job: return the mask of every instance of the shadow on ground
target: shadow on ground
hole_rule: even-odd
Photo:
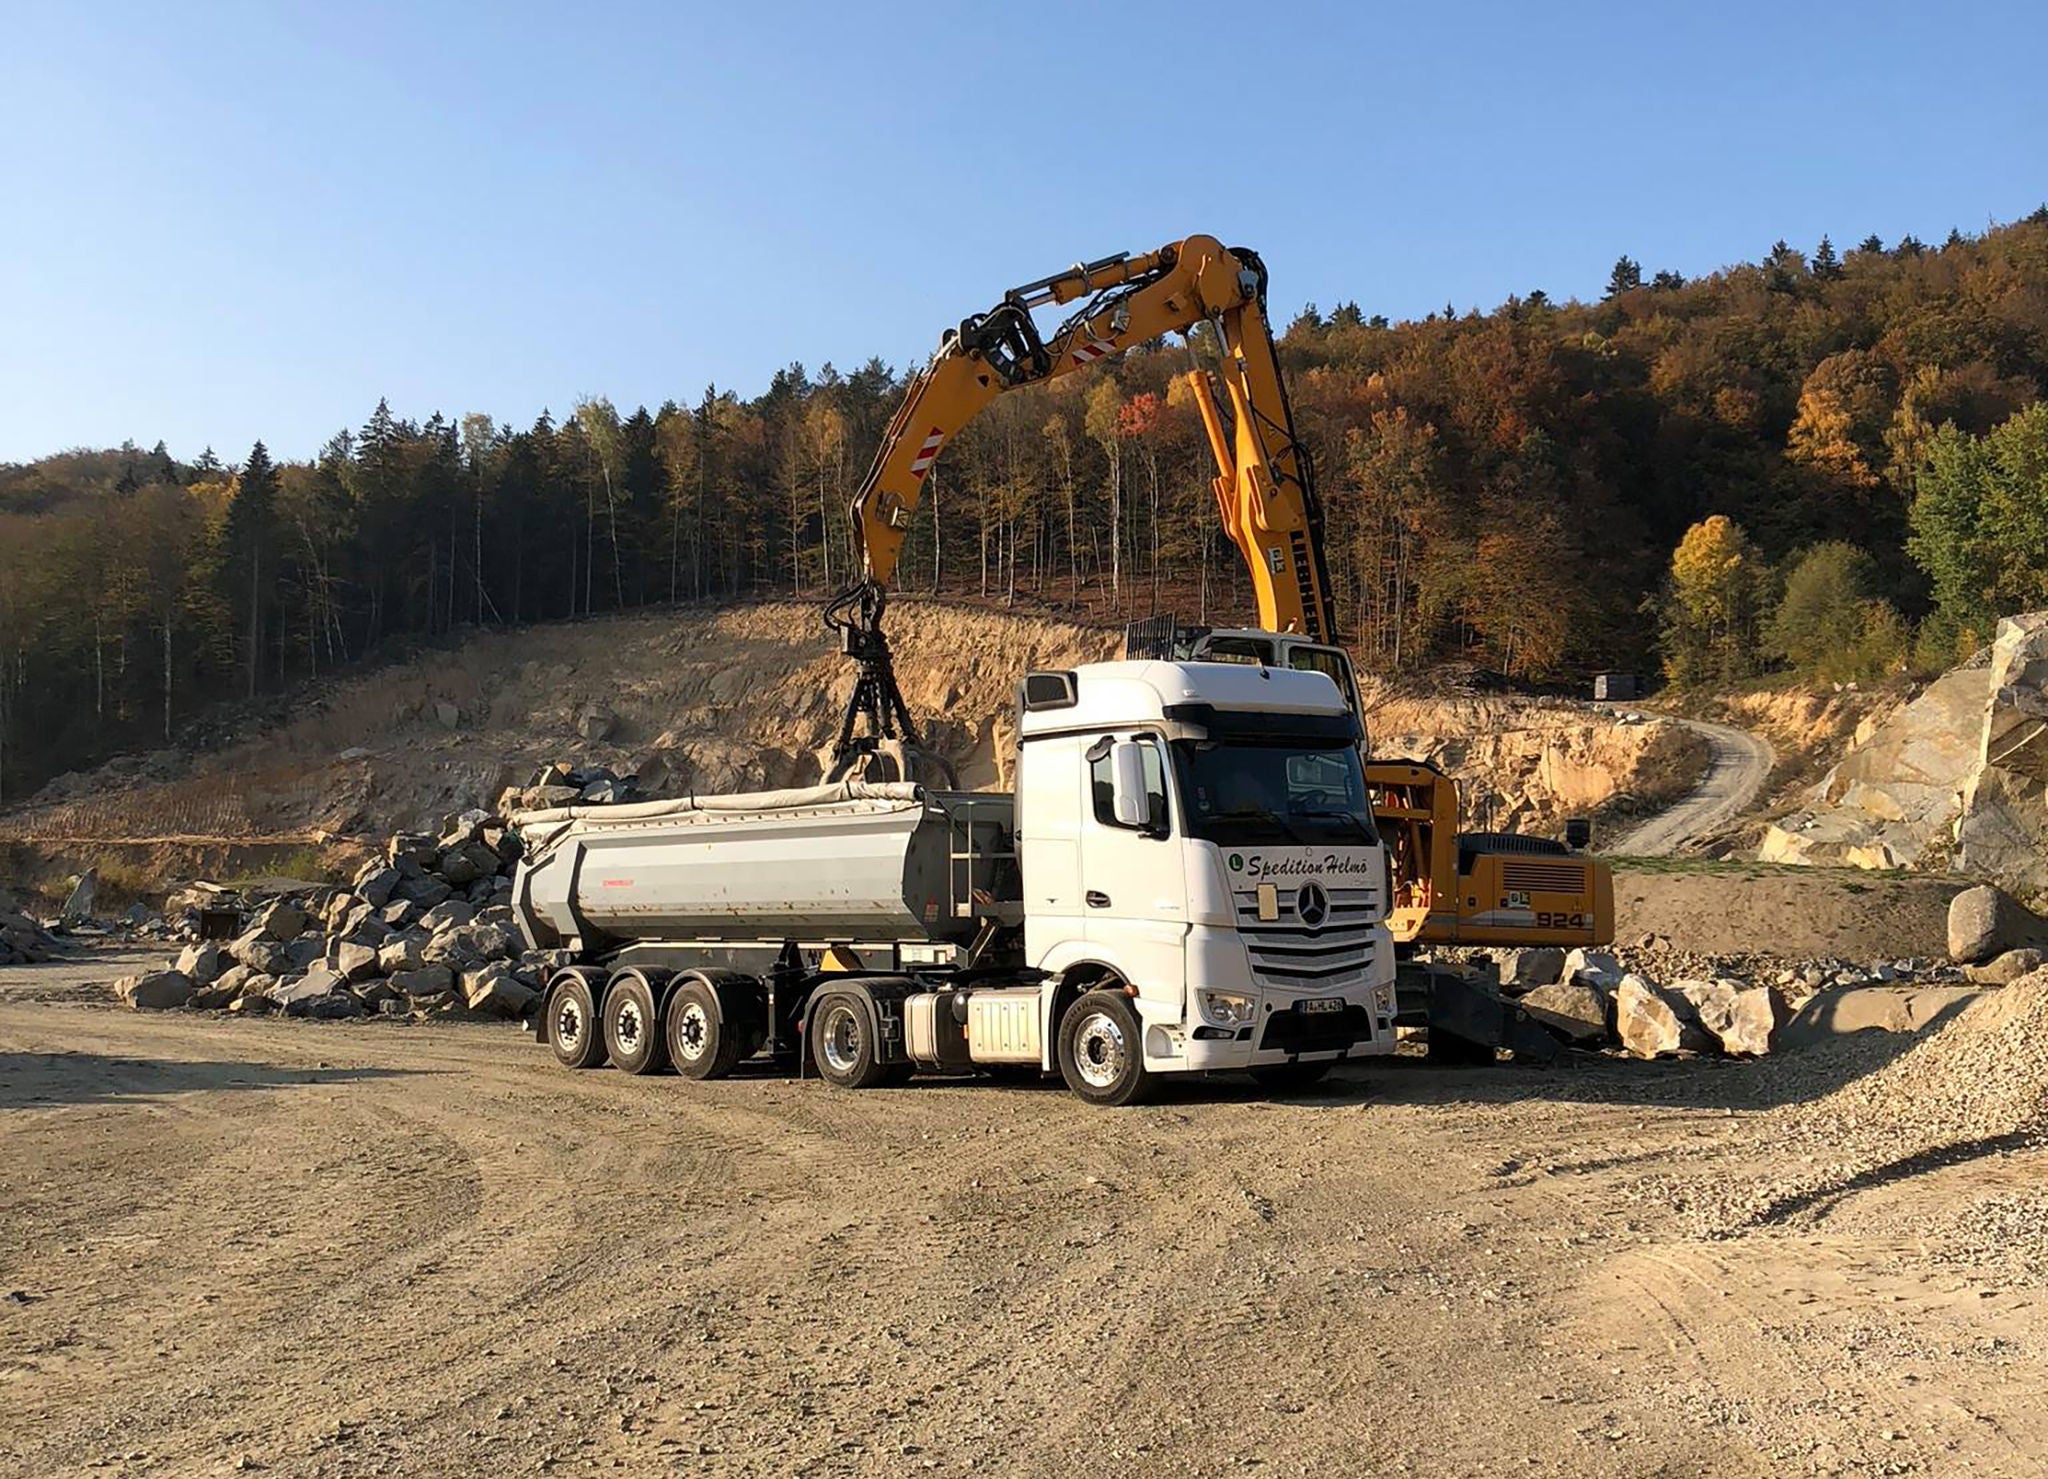
[[[183,1061],[113,1057],[89,1053],[42,1053],[0,1052],[0,1110],[54,1105],[135,1102],[165,1095],[214,1090],[268,1089],[414,1076],[418,1069],[298,1067],[227,1060]]]

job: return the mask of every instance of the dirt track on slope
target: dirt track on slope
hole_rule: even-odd
[[[1759,797],[1777,758],[1769,742],[1745,730],[1698,720],[1676,720],[1706,739],[1710,748],[1707,768],[1691,793],[1643,822],[1612,843],[1609,850],[1626,855],[1646,857],[1669,856],[1696,839],[1732,824]]]
[[[506,1027],[316,1024],[131,1013],[53,989],[92,970],[44,967],[0,978],[0,1120],[8,1146],[0,1261],[0,1474],[217,1475],[246,1460],[279,1475],[1075,1473],[1670,1474],[2020,1472],[2048,1439],[2041,1294],[1858,1232],[1872,1203],[1939,1205],[1979,1179],[2040,1177],[2039,1151],[1844,1191],[1833,1215],[1720,1243],[1691,1239],[1669,1188],[1739,1157],[1751,1120],[1872,1065],[1871,1050],[1774,1062],[1448,1071],[1409,1058],[1347,1072],[1325,1092],[1281,1103],[1220,1079],[1132,1112],[1089,1112],[1060,1090],[937,1083],[858,1095],[762,1077],[708,1085],[561,1070]]]

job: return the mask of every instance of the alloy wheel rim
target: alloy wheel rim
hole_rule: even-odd
[[[1106,1089],[1114,1085],[1124,1072],[1128,1056],[1128,1049],[1122,1027],[1105,1013],[1095,1012],[1083,1019],[1076,1033],[1074,1057],[1077,1073],[1091,1088]]]

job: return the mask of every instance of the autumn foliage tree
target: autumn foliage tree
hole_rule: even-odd
[[[1764,259],[1694,278],[1620,258],[1592,303],[1532,291],[1484,312],[1445,309],[1403,324],[1353,300],[1291,317],[1278,345],[1302,448],[1318,473],[1338,622],[1365,667],[1409,671],[1451,659],[1534,680],[1662,661],[1672,675],[1706,683],[1797,658],[1764,637],[1780,572],[1789,586],[1814,548],[1844,541],[1863,551],[1900,626],[1919,624],[1931,657],[1987,635],[1998,616],[2048,599],[2037,448],[2048,375],[2048,213],[1944,244],[1774,245]],[[211,698],[262,695],[466,627],[577,618],[667,601],[727,601],[765,593],[821,595],[849,579],[848,501],[902,396],[904,376],[872,359],[850,371],[792,363],[745,391],[679,381],[671,401],[628,410],[596,395],[562,408],[422,419],[380,402],[361,423],[271,465],[274,445],[230,468],[208,453],[182,462],[161,444],[66,452],[0,470],[0,793],[10,795],[117,749],[160,743]],[[1044,606],[1106,622],[1166,609],[1217,625],[1252,619],[1249,579],[1218,525],[1210,454],[1180,373],[1221,353],[1206,323],[1184,342],[1146,345],[994,404],[946,447],[907,531],[898,588]]]

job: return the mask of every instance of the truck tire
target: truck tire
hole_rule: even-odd
[[[625,971],[614,977],[606,990],[602,1012],[605,1048],[614,1066],[635,1076],[656,1073],[666,1067],[668,1055],[654,995],[647,981],[635,971]]]
[[[1134,1010],[1120,990],[1093,990],[1081,996],[1068,1007],[1060,1022],[1057,1057],[1064,1081],[1079,1098],[1095,1106],[1118,1107],[1140,1103],[1149,1098],[1157,1087],[1157,1077],[1146,1069],[1142,1060],[1141,1028]]]
[[[710,1080],[729,1076],[741,1056],[742,1042],[734,1024],[728,1023],[712,985],[694,976],[678,981],[668,1001],[665,1028],[670,1060],[678,1073],[691,1079]]]
[[[1285,1093],[1309,1088],[1322,1081],[1335,1064],[1329,1061],[1307,1063],[1297,1062],[1256,1067],[1251,1070],[1252,1079],[1269,1091]]]
[[[549,1045],[559,1063],[568,1068],[580,1070],[597,1067],[605,1061],[606,1047],[590,983],[580,974],[568,973],[558,979],[549,993],[544,1023]]]
[[[820,1002],[811,1018],[811,1051],[814,1065],[822,1078],[840,1087],[862,1090],[890,1081],[892,1068],[878,1059],[873,1026],[866,1005],[852,993],[833,992]]]

